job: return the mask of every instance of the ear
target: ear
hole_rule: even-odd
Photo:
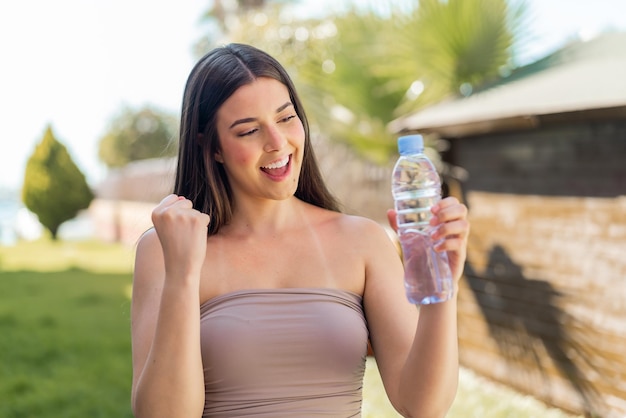
[[[222,158],[221,151],[220,152],[219,150],[215,152],[214,157],[215,160],[220,163],[224,163],[223,156]]]

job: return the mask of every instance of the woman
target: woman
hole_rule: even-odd
[[[132,307],[133,370],[132,405],[136,417],[360,417],[362,381],[369,338],[390,403],[404,416],[442,417],[455,397],[458,374],[456,318],[456,299],[418,309],[408,303],[403,288],[403,264],[383,227],[365,218],[342,214],[322,180],[310,142],[307,120],[292,82],[280,63],[265,53],[248,45],[232,44],[212,50],[195,65],[187,81],[182,108],[179,159],[174,194],[165,197],[152,213],[154,228],[144,234],[137,244]],[[462,273],[468,230],[465,206],[448,197],[434,209],[433,225],[441,225],[438,232],[443,241],[439,251],[448,251],[452,271],[457,282]],[[395,214],[390,210],[389,219],[394,226]]]

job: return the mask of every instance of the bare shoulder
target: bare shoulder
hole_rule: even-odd
[[[136,249],[136,255],[143,257],[144,255],[153,256],[160,255],[162,259],[162,251],[160,242],[156,230],[152,227],[143,233],[140,237],[137,242]]]
[[[377,247],[381,245],[387,247],[390,243],[393,244],[393,231],[382,224],[372,219],[357,215],[341,214],[335,222],[338,229],[344,234],[345,238],[355,245],[364,245]]]
[[[151,228],[142,234],[137,243],[135,255],[134,280],[135,284],[149,282],[153,282],[159,277],[163,277],[164,273],[164,267],[162,247],[155,229]]]
[[[160,242],[158,236],[154,227],[151,227],[142,234],[139,238],[137,244],[136,253],[142,253],[146,251],[152,251],[156,249],[161,250]]]

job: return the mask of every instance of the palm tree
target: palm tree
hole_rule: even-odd
[[[400,104],[395,110],[396,115],[420,108],[441,100],[451,95],[470,95],[474,89],[511,70],[514,65],[513,49],[516,43],[525,41],[524,24],[527,18],[527,6],[525,1],[501,0],[422,0],[410,15],[399,15],[394,19],[397,23],[385,38],[385,43],[394,42],[394,47],[386,54],[388,58],[375,68],[391,79],[399,79],[404,81],[403,85],[408,87]]]
[[[323,72],[319,62],[312,62],[313,66],[299,71],[300,81],[319,91],[316,96],[324,102],[314,108],[323,111],[314,118],[324,122],[324,127],[371,159],[381,162],[395,157],[395,142],[386,127],[390,121],[403,114],[431,104],[452,95],[469,94],[476,88],[498,76],[514,64],[513,48],[516,41],[523,40],[526,6],[523,1],[489,0],[423,0],[394,3],[383,13],[372,5],[366,8],[354,7],[346,13],[333,19],[337,35],[319,47],[326,50],[327,60],[332,61],[333,71]],[[332,112],[336,109],[344,109],[341,121]]]
[[[366,158],[384,164],[396,155],[394,136],[386,128],[388,123],[402,114],[431,104],[451,95],[467,94],[513,65],[513,47],[516,41],[522,39],[526,5],[524,0],[396,0],[386,3],[387,7],[381,10],[380,2],[370,2],[358,8],[355,3],[342,15],[303,20],[280,20],[280,1],[238,1],[235,12],[238,24],[227,29],[225,22],[229,19],[218,0],[208,15],[221,21],[231,40],[251,43],[275,55],[290,71],[304,99],[312,123],[324,136],[348,144]],[[258,10],[260,14],[246,13],[253,9]]]

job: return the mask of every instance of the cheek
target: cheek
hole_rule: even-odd
[[[256,155],[244,146],[240,147],[236,146],[234,147],[230,147],[227,151],[228,156],[230,161],[237,166],[244,166],[254,162],[256,162]]]
[[[300,123],[295,125],[290,133],[292,138],[296,139],[296,140],[300,147],[301,149],[304,145],[305,139],[305,135],[304,126]]]

